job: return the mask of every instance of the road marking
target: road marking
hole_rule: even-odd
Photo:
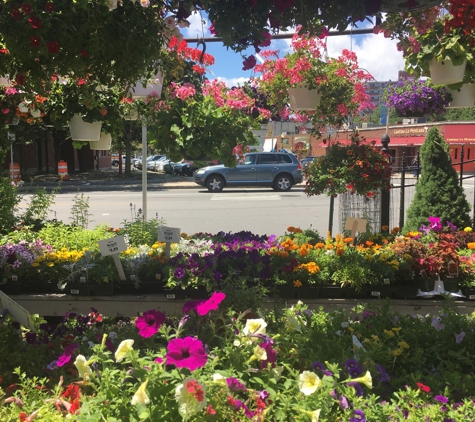
[[[252,196],[246,195],[232,196],[220,194],[218,195],[214,195],[209,199],[217,201],[222,200],[227,201],[238,200],[279,200],[282,198],[278,195],[266,195]]]

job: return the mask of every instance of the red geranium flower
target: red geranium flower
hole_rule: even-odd
[[[47,48],[48,52],[54,54],[59,52],[60,47],[59,43],[55,41],[52,41],[47,43]]]
[[[11,15],[16,19],[18,19],[20,16],[20,11],[18,7],[16,6],[14,6],[12,10]]]
[[[37,17],[30,17],[28,20],[28,21],[33,29],[36,29],[41,28],[42,24],[41,20]]]
[[[30,4],[26,3],[25,2],[22,6],[22,11],[25,15],[29,15],[31,13],[32,7]]]
[[[54,4],[50,2],[49,2],[45,4],[45,10],[47,10],[49,12],[53,12],[54,10]]]
[[[30,39],[30,43],[32,47],[39,47],[41,42],[41,40],[39,36],[32,36]]]
[[[0,54],[9,54],[9,51],[6,49],[0,49]]]
[[[417,385],[419,389],[427,393],[431,392],[430,391],[430,387],[427,386],[419,382],[418,381]]]
[[[87,58],[89,55],[88,51],[84,49],[82,49],[81,48],[80,53],[84,58]]]

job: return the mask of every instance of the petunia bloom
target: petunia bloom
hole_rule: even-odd
[[[134,395],[131,401],[131,404],[134,405],[139,404],[143,405],[147,405],[151,402],[145,390],[147,386],[149,380],[145,380],[147,381],[143,382]]]
[[[456,339],[456,343],[458,344],[462,342],[465,336],[465,332],[463,331],[461,332],[460,333],[455,335]]]
[[[136,321],[136,326],[139,331],[139,335],[145,338],[151,337],[158,332],[159,329],[164,322],[166,317],[164,313],[156,310],[150,310],[143,313],[143,315],[138,317]]]
[[[363,384],[367,386],[368,388],[372,389],[372,379],[371,374],[368,370],[365,375],[363,377],[355,378],[350,381],[354,382],[358,382]]]
[[[207,403],[205,393],[206,393],[206,389],[205,385],[201,384],[197,381],[191,378],[186,378],[175,390],[175,397],[179,406],[179,413],[186,419],[190,416],[199,412],[206,407]]]
[[[265,334],[266,332],[267,323],[262,319],[248,319],[246,322],[246,326],[244,327],[243,332],[244,335],[255,334]]]
[[[134,340],[128,339],[127,340],[123,340],[119,345],[115,353],[116,362],[118,363],[122,362],[126,355],[128,351],[130,351],[134,349],[132,347],[134,343]]]
[[[353,412],[353,418],[352,416],[349,420],[349,422],[365,422],[366,420],[365,415],[363,411],[358,409],[355,409]]]
[[[220,303],[225,299],[226,295],[222,292],[214,292],[211,297],[207,300],[197,305],[196,308],[197,313],[202,316],[207,315],[210,311],[219,309],[218,308]]]
[[[179,368],[188,368],[191,372],[205,365],[207,361],[207,355],[201,341],[192,337],[186,337],[184,338],[177,338],[170,341],[167,346],[166,363],[168,365],[173,364]]]
[[[86,376],[92,375],[92,370],[89,366],[84,356],[82,355],[78,355],[74,363],[78,371],[79,375],[79,377],[83,378]]]
[[[65,364],[69,362],[73,353],[79,346],[77,343],[69,343],[65,348],[62,355],[59,357],[56,363],[57,366],[60,367],[64,366]]]
[[[314,393],[321,385],[321,381],[319,377],[315,373],[308,371],[304,371],[299,377],[299,389],[302,393],[306,395],[310,395]]]

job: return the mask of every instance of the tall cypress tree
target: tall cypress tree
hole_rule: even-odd
[[[421,175],[415,186],[415,196],[407,211],[407,221],[402,232],[418,230],[421,225],[426,225],[430,216],[440,217],[443,225],[448,221],[457,226],[463,228],[471,225],[471,220],[469,214],[471,207],[466,198],[463,187],[459,185],[457,173],[451,164],[448,145],[439,133],[437,127],[432,127],[428,133],[420,151],[422,170]]]

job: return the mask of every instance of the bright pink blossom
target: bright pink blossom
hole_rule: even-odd
[[[166,363],[168,365],[174,364],[177,368],[188,368],[191,372],[205,365],[207,361],[207,355],[204,349],[202,342],[196,338],[190,337],[182,338],[172,339],[167,346]]]
[[[150,310],[143,313],[143,315],[138,317],[136,321],[136,326],[139,331],[139,335],[147,339],[157,333],[159,329],[164,322],[166,317],[164,313],[156,310]]]
[[[202,316],[207,315],[210,311],[219,309],[218,308],[220,303],[225,299],[226,295],[222,292],[214,292],[210,298],[208,300],[197,305],[196,310],[198,314]]]

